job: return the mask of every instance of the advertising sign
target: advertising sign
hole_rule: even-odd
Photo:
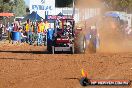
[[[30,12],[31,14],[33,10],[34,11],[38,13],[38,15],[39,15],[44,18],[45,18],[45,13],[48,14],[53,14],[55,7],[55,0],[30,0],[30,5],[29,10],[30,8]]]

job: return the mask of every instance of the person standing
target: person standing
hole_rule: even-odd
[[[33,42],[33,31],[34,25],[33,27],[33,23],[32,21],[29,29],[29,42],[31,46]]]
[[[0,25],[0,40],[2,40],[2,29],[3,25],[1,23]]]
[[[39,23],[35,22],[33,24],[33,41],[34,43],[37,39],[37,36],[38,24]]]
[[[20,26],[19,30],[20,34],[20,42],[23,43],[27,40],[27,36],[23,34],[25,33],[24,32]]]
[[[45,24],[43,20],[41,27],[42,35],[42,36],[45,47],[46,45],[46,36],[47,32],[45,30]]]
[[[11,42],[12,38],[13,25],[12,23],[8,28],[8,36],[9,44]]]
[[[45,36],[45,41],[44,39],[45,43],[44,45],[46,46],[47,44],[47,30],[48,30],[50,25],[48,21],[45,21],[45,30],[44,28]]]
[[[48,29],[50,24],[49,23],[48,21],[45,21],[45,31],[47,31],[47,29]]]
[[[42,20],[38,25],[38,29],[37,33],[38,37],[37,40],[37,44],[38,46],[42,44],[42,29],[41,31],[42,24]]]
[[[26,25],[25,30],[26,28],[27,40],[26,42],[28,43],[31,43],[31,38],[30,34],[31,28],[30,19],[28,19]]]
[[[13,31],[17,31],[18,29],[18,27],[16,23],[14,23]]]

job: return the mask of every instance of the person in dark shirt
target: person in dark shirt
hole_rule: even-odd
[[[13,24],[11,24],[10,26],[9,24],[8,31],[8,35],[9,43],[11,43],[12,34],[13,28]]]
[[[21,38],[20,42],[22,43],[26,42],[27,38],[27,36],[25,34],[24,29],[23,31],[21,27],[19,28],[20,36],[20,40]]]
[[[3,27],[1,23],[0,28],[0,40],[2,40],[2,27]]]

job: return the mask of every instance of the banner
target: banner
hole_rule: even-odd
[[[30,9],[30,13],[32,13],[32,11],[38,12],[37,13],[37,14],[44,18],[45,18],[45,13],[52,14],[53,14],[55,7],[55,0],[30,0],[30,4],[29,9]]]

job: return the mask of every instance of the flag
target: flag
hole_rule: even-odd
[[[87,77],[87,73],[83,71],[85,70],[83,69],[82,68],[81,73],[83,77]]]

